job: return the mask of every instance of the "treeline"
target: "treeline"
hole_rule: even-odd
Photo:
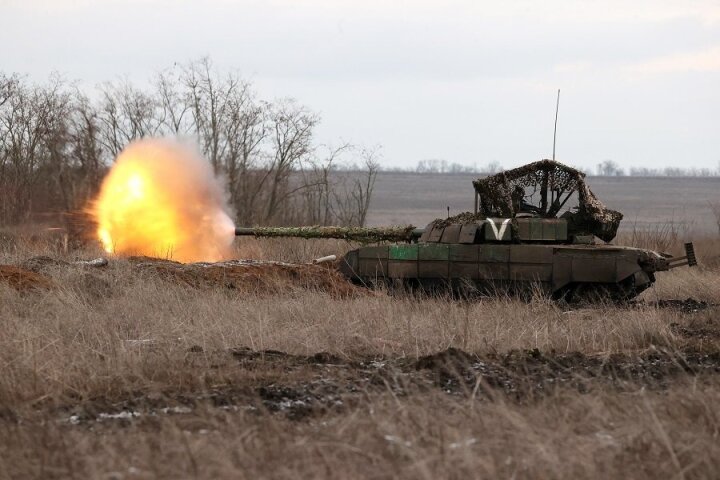
[[[715,177],[720,176],[720,163],[717,169],[703,168],[688,168],[672,167],[658,168],[632,167],[626,170],[614,161],[607,160],[598,164],[596,168],[596,175],[601,176],[625,176],[648,177]]]
[[[611,160],[607,160],[598,164],[594,172],[572,165],[570,165],[588,175],[607,176],[667,177],[720,177],[720,164],[717,169],[703,168],[684,168],[674,167],[656,168],[634,167],[626,169],[622,167],[617,163]],[[481,176],[494,174],[505,170],[497,160],[484,165],[467,165],[439,159],[420,160],[415,167],[397,168],[383,168],[382,171],[411,173],[448,174],[473,174]]]
[[[234,73],[222,73],[215,70],[208,58],[167,69],[151,80],[149,87],[141,88],[126,81],[106,83],[93,92],[85,92],[58,76],[53,76],[43,84],[33,84],[20,75],[0,73],[0,225],[27,222],[44,213],[70,213],[82,211],[96,193],[103,177],[115,157],[131,141],[146,137],[178,136],[195,138],[203,154],[226,184],[229,201],[239,225],[333,224],[364,225],[378,169],[378,150],[344,144],[332,147],[317,144],[314,136],[320,117],[293,99],[267,101],[257,97],[251,83]],[[343,164],[352,166],[353,173],[340,171]]]
[[[495,161],[483,166],[473,165],[464,165],[459,163],[436,159],[420,160],[413,171],[417,173],[440,173],[461,174],[466,173],[470,174],[489,175],[502,171],[503,169],[499,162]]]
[[[467,174],[488,175],[500,172],[504,169],[497,160],[484,165],[479,165],[475,164],[471,165],[462,164],[457,162],[451,162],[441,159],[425,159],[418,161],[415,167],[390,167],[382,168],[382,171],[393,172],[432,174],[437,173],[446,174]]]

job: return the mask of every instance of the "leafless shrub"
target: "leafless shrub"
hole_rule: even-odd
[[[720,201],[715,201],[713,202],[708,202],[708,204],[715,219],[716,224],[718,229],[718,233],[720,234]]]
[[[371,199],[374,188],[379,166],[377,159],[379,154],[377,149],[364,149],[360,152],[363,164],[357,171],[353,178],[344,180],[342,190],[334,192],[336,209],[336,216],[342,225],[353,225],[364,226],[366,222]]]
[[[686,223],[681,223],[672,219],[662,223],[654,224],[642,227],[635,222],[630,230],[620,235],[619,243],[639,248],[649,249],[663,252],[667,252],[680,245],[689,238],[690,225]]]
[[[345,143],[337,147],[323,145],[322,150],[327,150],[326,154],[320,156],[318,161],[311,159],[302,171],[302,184],[310,186],[303,191],[304,210],[308,216],[305,221],[311,224],[328,224],[334,220],[343,225],[343,219],[336,214],[333,204],[337,177],[336,168],[342,156],[354,148],[349,144]]]

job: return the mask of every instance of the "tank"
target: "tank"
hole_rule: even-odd
[[[450,288],[453,292],[534,292],[539,290],[555,298],[571,301],[604,298],[620,301],[633,298],[653,284],[656,273],[684,265],[693,266],[697,264],[692,243],[685,244],[686,255],[679,257],[644,249],[612,245],[623,215],[603,205],[587,186],[583,172],[554,161],[544,160],[474,181],[475,209],[449,218],[434,220],[423,229],[412,226],[367,228],[351,227],[307,227],[236,229],[236,234],[269,237],[337,238],[368,244],[348,252],[338,261],[338,269],[353,282],[371,287],[381,285],[433,291]]]

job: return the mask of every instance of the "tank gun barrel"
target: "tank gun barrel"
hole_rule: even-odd
[[[294,237],[310,239],[326,238],[333,239],[341,239],[363,243],[372,243],[385,241],[394,242],[408,242],[417,241],[425,230],[411,225],[405,226],[379,227],[348,227],[326,226],[278,227],[257,227],[253,228],[237,227],[235,231],[235,236],[274,237]]]

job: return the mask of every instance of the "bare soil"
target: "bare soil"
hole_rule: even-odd
[[[103,419],[130,421],[141,416],[182,412],[187,413],[196,409],[216,408],[281,414],[292,420],[301,420],[346,412],[358,407],[368,396],[389,393],[400,398],[435,391],[454,397],[471,398],[478,401],[495,399],[499,395],[508,400],[526,404],[568,388],[589,395],[602,391],[632,392],[642,388],[659,391],[691,378],[704,382],[719,378],[720,372],[720,352],[689,349],[682,351],[655,349],[635,354],[587,355],[580,352],[562,353],[543,353],[538,350],[512,351],[502,354],[477,355],[453,347],[418,359],[375,356],[349,360],[327,352],[319,352],[311,356],[296,355],[274,350],[253,350],[244,346],[225,351],[205,351],[201,346],[192,346],[187,350],[183,368],[210,364],[211,368],[240,368],[248,372],[258,372],[259,376],[241,385],[230,384],[194,391],[164,390],[149,394],[143,391],[127,392],[120,398],[93,397],[69,404],[52,406],[56,418],[78,424],[91,424]],[[7,409],[3,416],[13,418],[13,412]]]
[[[353,285],[329,263],[320,265],[302,264],[255,260],[239,260],[216,263],[206,263],[184,264],[174,261],[147,257],[130,257],[129,260],[139,272],[150,272],[169,282],[179,285],[206,290],[216,288],[224,288],[234,290],[240,294],[249,293],[264,295],[271,295],[299,289],[307,289],[324,292],[336,298],[348,298],[369,295],[369,291]],[[26,260],[19,265],[0,265],[0,283],[5,283],[16,290],[23,291],[34,289],[49,289],[57,286],[50,277],[42,273],[49,268],[62,267],[70,267],[70,263],[44,256],[37,256]]]
[[[239,293],[276,294],[299,288],[321,291],[338,298],[344,298],[367,295],[367,291],[353,285],[330,264],[316,265],[254,260],[238,260],[216,263],[204,263],[184,264],[167,260],[154,259],[145,257],[132,257],[128,259],[140,270],[150,270],[169,282],[201,289],[224,288],[235,290]]]
[[[21,267],[12,265],[0,265],[0,284],[5,284],[14,289],[20,291],[25,291],[39,289],[52,289],[57,285],[48,277],[43,275]]]

